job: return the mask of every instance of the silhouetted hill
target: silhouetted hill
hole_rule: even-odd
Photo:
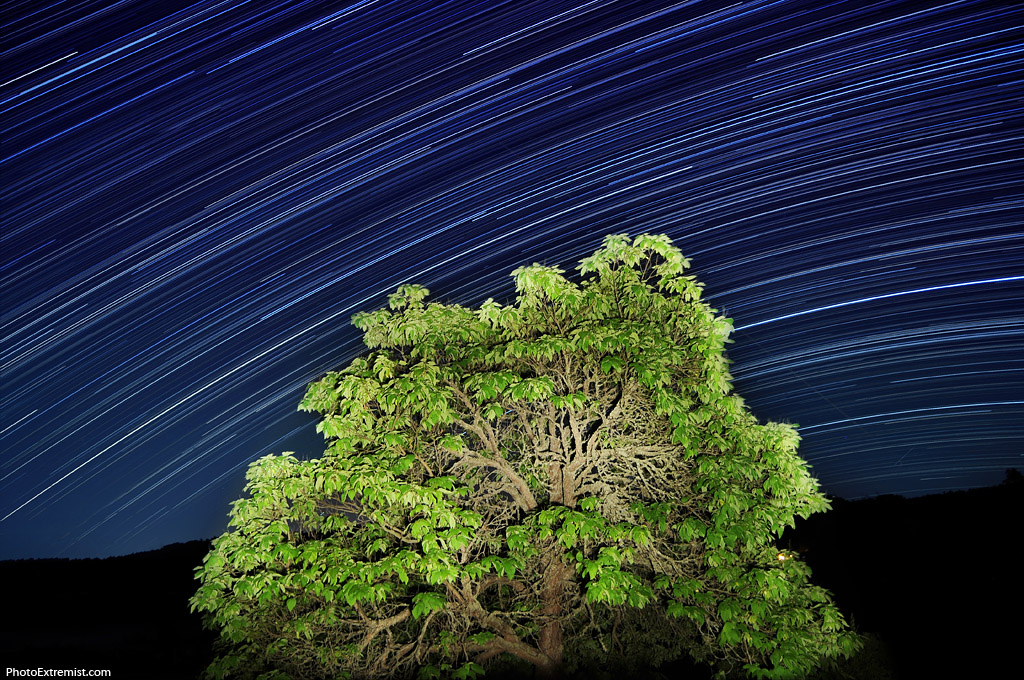
[[[813,570],[815,582],[832,590],[841,608],[861,631],[875,632],[891,653],[895,678],[1003,678],[1021,638],[1020,612],[1024,606],[1024,587],[1017,555],[1024,537],[1024,484],[1016,471],[1009,471],[1007,481],[999,486],[911,498],[884,496],[851,502],[833,498],[831,512],[813,516],[785,534],[781,543],[801,553]]]
[[[6,585],[4,615],[0,624],[0,655],[8,668],[76,668],[113,670],[112,678],[195,678],[211,659],[212,633],[202,630],[200,617],[189,612],[188,600],[197,587],[192,574],[210,548],[210,541],[195,541],[170,545],[158,550],[104,559],[43,559],[0,562],[0,581]]]
[[[891,495],[852,502],[833,498],[833,511],[800,522],[780,542],[801,553],[813,569],[815,582],[833,591],[839,604],[861,632],[868,633],[868,645],[858,658],[817,676],[821,679],[887,680],[893,678],[1009,678],[1003,671],[1019,644],[1024,596],[1018,565],[1011,558],[1021,544],[1024,513],[1024,486],[1018,473],[1001,486],[908,499]],[[197,587],[192,572],[209,549],[210,541],[195,541],[128,556],[87,560],[42,559],[0,562],[0,580],[8,589],[0,631],[0,655],[11,668],[78,668],[114,670],[113,678],[196,678],[211,658],[212,633],[202,630],[200,618],[188,612],[188,600]],[[699,668],[683,663],[662,670],[665,678],[701,680]]]

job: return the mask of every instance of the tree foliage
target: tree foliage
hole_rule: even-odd
[[[323,414],[319,427],[330,444],[320,459],[300,461],[288,454],[261,458],[248,469],[247,496],[232,504],[232,530],[218,538],[197,575],[202,584],[191,603],[222,633],[223,653],[208,670],[212,677],[476,677],[490,665],[519,664],[545,676],[594,664],[659,662],[683,652],[759,678],[800,677],[825,659],[850,654],[859,644],[825,590],[810,584],[808,567],[775,547],[774,540],[794,519],[829,507],[796,451],[799,436],[789,424],[759,424],[732,390],[724,350],[732,324],[700,301],[701,285],[684,272],[689,263],[667,237],[611,235],[597,252],[581,261],[577,284],[557,268],[536,264],[513,271],[518,298],[507,307],[488,300],[477,309],[426,302],[427,289],[404,284],[389,299],[389,308],[353,316],[371,351],[309,386],[299,409]]]

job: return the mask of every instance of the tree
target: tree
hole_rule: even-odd
[[[211,677],[475,677],[487,666],[517,667],[547,677],[590,666],[663,661],[682,652],[761,678],[798,677],[828,658],[850,655],[859,644],[825,590],[810,584],[808,567],[773,543],[794,518],[829,508],[796,450],[799,437],[792,425],[759,424],[732,390],[724,350],[732,324],[700,301],[701,286],[683,272],[689,263],[667,237],[611,235],[597,252],[581,261],[579,284],[565,278],[561,269],[536,264],[513,271],[518,299],[507,307],[488,300],[477,309],[425,302],[426,288],[403,284],[384,309],[353,316],[371,352],[310,385],[299,409],[324,414],[318,428],[330,442],[322,458],[301,461],[288,454],[261,458],[248,469],[247,496],[231,506],[231,531],[218,538],[197,575],[202,584],[191,603],[221,632],[224,653],[209,667]]]

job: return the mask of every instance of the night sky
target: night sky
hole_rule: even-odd
[[[1011,2],[729,1],[388,1],[23,2],[7,3],[0,96],[3,186],[0,471],[0,558],[123,554],[221,533],[249,462],[274,451],[315,458],[324,448],[312,415],[295,411],[305,385],[363,350],[351,314],[383,306],[396,285],[412,281],[431,288],[433,300],[471,305],[510,297],[512,268],[535,261],[571,269],[609,233],[667,233],[690,259],[712,305],[734,320],[733,373],[737,390],[758,417],[800,424],[802,451],[826,492],[850,499],[889,493],[912,495],[996,484],[1010,467],[1024,467],[1024,32],[1024,8]]]

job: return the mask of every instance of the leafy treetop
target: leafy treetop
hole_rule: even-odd
[[[248,469],[247,496],[231,506],[231,531],[218,538],[198,574],[202,585],[191,602],[222,633],[223,653],[208,670],[211,677],[475,677],[489,667],[532,667],[541,676],[599,666],[657,664],[683,652],[762,679],[804,676],[824,660],[852,653],[858,643],[825,590],[810,584],[808,567],[773,544],[784,526],[829,506],[796,451],[799,436],[791,425],[759,424],[732,390],[723,349],[733,326],[700,301],[701,285],[684,273],[689,263],[666,236],[610,235],[599,250],[579,263],[580,282],[570,281],[559,268],[536,264],[513,271],[518,299],[507,307],[488,300],[477,309],[427,302],[427,289],[405,284],[389,297],[389,308],[354,315],[370,352],[309,386],[299,409],[323,414],[319,429],[330,443],[320,459],[300,461],[289,455],[262,457]]]

